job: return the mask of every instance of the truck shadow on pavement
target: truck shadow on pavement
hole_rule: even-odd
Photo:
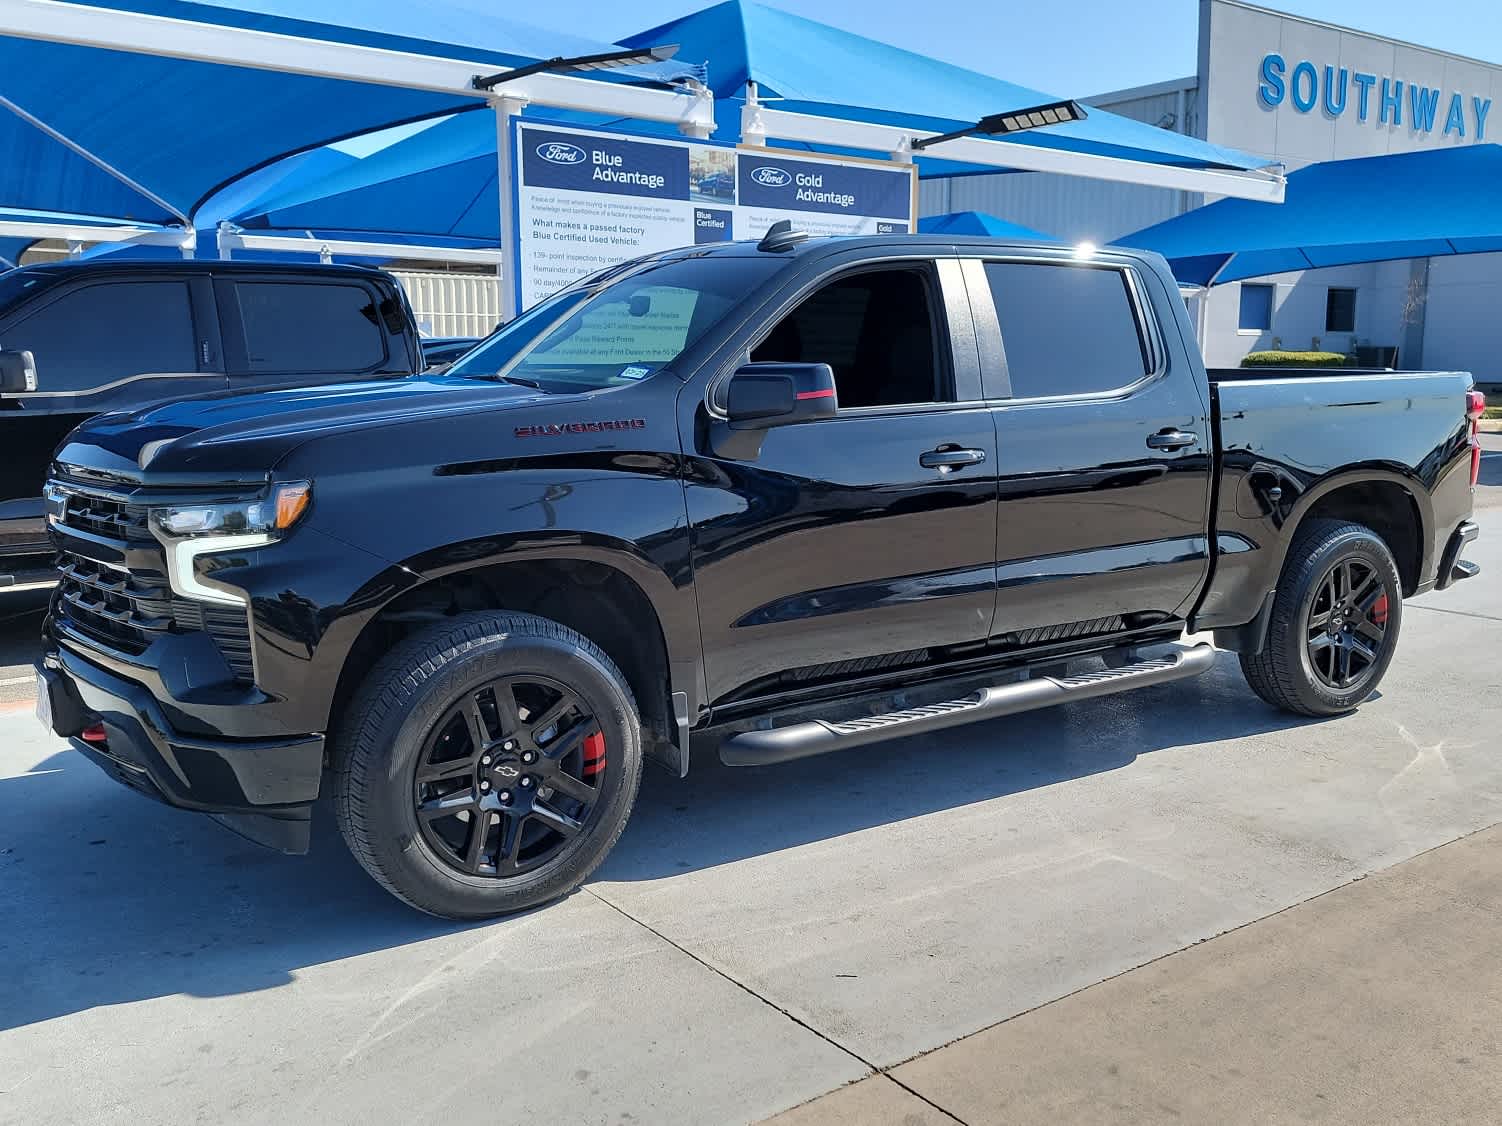
[[[458,925],[420,915],[391,898],[365,875],[341,844],[330,808],[316,811],[312,854],[287,858],[242,841],[204,817],[166,808],[120,788],[74,752],[62,750],[18,777],[0,778],[0,965],[0,1030],[99,1007],[167,995],[222,996],[273,988],[290,982],[299,969],[480,927],[508,926],[508,920]],[[649,768],[631,825],[595,878],[619,881],[660,879],[1121,768],[1160,748],[1206,745],[1309,723],[1272,711],[1244,688],[1233,656],[1222,654],[1214,670],[1199,679],[776,767],[731,769],[702,754],[683,783]]]
[[[1502,453],[1489,453],[1489,456],[1483,456],[1478,477],[1478,486],[1502,486]]]

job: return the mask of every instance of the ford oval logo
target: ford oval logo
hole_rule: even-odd
[[[761,185],[769,187],[780,187],[787,186],[792,180],[791,174],[780,168],[769,166],[762,166],[753,170],[750,175],[753,181]]]
[[[536,152],[540,158],[551,163],[562,165],[574,165],[584,162],[586,158],[586,152],[578,146],[571,144],[559,142],[549,142],[538,146]]]

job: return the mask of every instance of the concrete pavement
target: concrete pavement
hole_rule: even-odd
[[[732,771],[702,757],[685,783],[650,773],[636,815],[614,854],[585,890],[559,905],[499,923],[457,927],[413,915],[367,881],[322,817],[309,858],[283,858],[242,843],[214,825],[123,792],[20,714],[0,715],[0,1120],[32,1123],[361,1121],[722,1123],[755,1121],[1238,927],[1242,927],[1502,820],[1502,523],[1482,510],[1481,578],[1406,605],[1403,641],[1381,694],[1355,715],[1317,724],[1276,714],[1250,695],[1229,656],[1202,679],[781,767]],[[1499,947],[1485,921],[1466,927],[1469,945]],[[876,1083],[842,1098],[892,1098]],[[905,1092],[894,1113],[927,1114]],[[1057,1071],[1057,1090],[1080,1081]]]
[[[1443,846],[1383,872],[1040,1008],[779,1116],[774,1126],[836,1126],[883,1123],[1156,1123],[1170,1120],[1219,1124],[1312,1121],[1355,1123],[1495,1123],[1502,1101],[1502,946],[1497,937],[1497,904],[1502,898],[1502,829],[1494,828]]]

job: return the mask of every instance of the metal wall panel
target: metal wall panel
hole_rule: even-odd
[[[920,181],[920,216],[970,210],[986,212],[1071,242],[1091,241],[1102,246],[1125,234],[1172,217],[1196,204],[1199,198],[1179,191],[1045,173],[1001,173]],[[1193,136],[1197,79],[1189,78],[1092,98],[1086,105]]]
[[[499,281],[496,273],[470,273],[439,271],[392,270],[406,291],[423,337],[484,336],[494,330],[501,316]]]

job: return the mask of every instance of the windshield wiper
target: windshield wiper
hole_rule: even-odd
[[[463,376],[467,378],[491,381],[505,382],[534,389],[543,390],[542,385],[538,381],[525,377],[507,374],[494,373],[490,374],[476,374]]]

